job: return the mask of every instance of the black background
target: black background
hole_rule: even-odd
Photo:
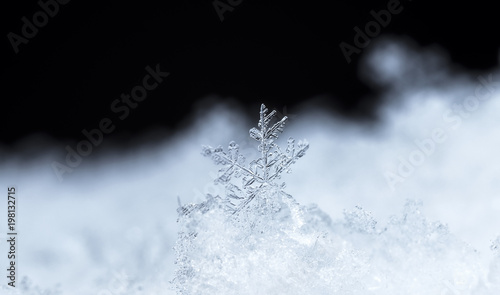
[[[281,110],[285,105],[292,114],[299,103],[319,95],[330,97],[320,102],[334,114],[357,120],[376,120],[375,110],[380,101],[381,89],[372,89],[359,79],[358,60],[364,53],[352,55],[353,61],[348,64],[339,48],[341,41],[353,44],[354,26],[362,27],[373,18],[369,11],[386,9],[388,1],[266,1],[244,0],[231,11],[224,13],[224,21],[220,20],[212,1],[118,1],[93,2],[73,0],[59,7],[59,12],[26,44],[21,44],[16,55],[7,37],[9,31],[21,35],[22,17],[30,18],[41,9],[37,1],[10,1],[2,4],[2,39],[3,55],[1,76],[2,90],[0,125],[0,141],[5,146],[13,146],[28,135],[42,132],[55,139],[69,141],[82,139],[81,129],[94,129],[102,118],[110,117],[117,126],[111,137],[132,142],[135,137],[154,127],[163,127],[175,131],[184,126],[195,102],[211,94],[238,101],[254,114],[261,102],[265,102],[268,107]],[[381,30],[379,37],[385,34],[408,36],[421,45],[438,44],[450,54],[452,61],[472,70],[487,70],[497,65],[499,43],[497,13],[494,2],[456,2],[406,1],[402,0],[403,12],[392,16],[390,24]],[[153,67],[159,63],[162,70],[171,73],[123,122],[110,109],[111,102],[141,83],[147,65]]]

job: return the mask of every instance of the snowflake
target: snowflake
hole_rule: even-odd
[[[271,126],[271,122],[276,113],[275,109],[267,115],[268,110],[263,103],[260,110],[260,118],[258,124],[259,129],[254,127],[249,130],[250,137],[259,142],[258,149],[261,153],[261,157],[256,160],[251,161],[248,166],[245,166],[245,157],[239,153],[239,146],[233,141],[229,142],[228,150],[225,152],[221,146],[214,148],[210,146],[202,146],[202,153],[204,156],[211,157],[215,164],[223,166],[214,182],[224,185],[226,189],[225,203],[227,204],[227,210],[237,213],[255,199],[271,189],[282,192],[285,187],[285,183],[278,184],[276,181],[280,178],[283,172],[291,173],[291,166],[298,159],[304,155],[309,146],[306,140],[298,142],[296,147],[294,139],[290,137],[287,142],[287,146],[284,152],[275,142],[275,141],[283,131],[287,118],[286,116]],[[242,178],[242,186],[235,185],[230,181],[234,178]]]

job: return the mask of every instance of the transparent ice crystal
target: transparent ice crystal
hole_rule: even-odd
[[[276,182],[281,176],[282,172],[290,173],[292,164],[304,155],[309,146],[306,141],[299,141],[296,147],[294,138],[288,138],[286,150],[284,151],[274,142],[283,131],[287,117],[285,116],[279,121],[271,125],[271,122],[276,113],[275,109],[267,115],[268,110],[263,103],[260,110],[260,118],[258,124],[259,129],[254,127],[249,132],[251,138],[259,142],[258,149],[261,153],[261,157],[250,162],[248,166],[245,166],[245,157],[239,153],[239,145],[232,141],[229,143],[228,150],[225,152],[221,146],[214,148],[210,146],[202,146],[204,156],[211,157],[215,164],[223,166],[220,170],[215,182],[225,185],[226,191],[225,201],[226,209],[232,211],[233,214],[239,212],[257,197],[259,202],[273,201],[266,198],[275,192],[282,193],[285,186],[284,182],[280,184]],[[242,179],[242,186],[234,185],[231,181],[233,177]]]

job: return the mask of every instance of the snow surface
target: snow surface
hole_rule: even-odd
[[[297,201],[311,226],[294,236],[277,234],[269,244],[254,242],[258,250],[250,257],[236,251],[237,244],[223,243],[231,249],[231,256],[221,248],[205,249],[201,261],[217,254],[248,271],[245,275],[234,271],[240,267],[224,268],[224,276],[212,276],[229,295],[231,284],[247,284],[247,294],[330,294],[329,287],[341,294],[500,294],[500,262],[497,238],[500,234],[499,158],[500,134],[500,86],[493,84],[492,96],[463,112],[459,120],[443,120],[455,103],[470,103],[480,82],[478,76],[500,82],[498,69],[489,73],[467,73],[456,67],[436,48],[420,48],[410,42],[379,39],[365,63],[365,80],[388,88],[378,124],[353,123],[327,114],[306,104],[296,109],[284,132],[284,137],[306,138],[310,144],[307,154],[294,165],[292,174],[282,177],[287,184],[286,191]],[[203,202],[206,194],[223,194],[224,190],[212,183],[218,168],[200,154],[202,144],[226,146],[231,140],[238,142],[243,153],[250,154],[256,148],[248,137],[248,129],[256,124],[255,118],[244,118],[239,107],[216,104],[210,109],[198,109],[190,126],[169,138],[125,152],[117,152],[113,143],[106,141],[60,183],[51,167],[52,161],[64,161],[66,143],[47,140],[48,152],[40,153],[32,146],[44,140],[43,136],[30,139],[15,152],[1,151],[0,186],[16,185],[19,192],[19,286],[15,292],[5,286],[6,280],[0,281],[2,294],[175,294],[173,281],[176,269],[174,248],[178,235],[177,196],[185,204]],[[401,160],[408,160],[417,148],[415,142],[430,138],[437,128],[441,128],[447,138],[436,144],[423,161],[391,188],[385,176],[388,172],[397,173]],[[6,265],[7,244],[0,245],[0,267]],[[215,215],[206,226],[220,227],[220,216]],[[263,278],[267,274],[276,280],[240,281],[247,276],[252,279]],[[6,220],[5,202],[0,202],[0,220]],[[233,283],[221,284],[223,278],[232,279]],[[294,273],[306,265],[307,272]],[[161,131],[147,135],[157,138]]]

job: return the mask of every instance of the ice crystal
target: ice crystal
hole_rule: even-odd
[[[268,114],[268,110],[263,103],[260,109],[260,118],[258,124],[259,129],[254,127],[249,130],[250,137],[259,142],[258,149],[261,153],[261,157],[250,162],[248,166],[245,166],[245,157],[239,153],[239,145],[231,141],[226,152],[221,146],[214,148],[210,146],[202,146],[204,156],[211,157],[215,164],[224,166],[220,169],[215,182],[224,185],[227,193],[225,199],[226,209],[232,211],[233,214],[240,211],[257,197],[262,196],[267,196],[269,191],[278,191],[284,193],[285,182],[278,184],[277,182],[283,172],[291,172],[291,165],[298,159],[304,155],[309,146],[306,141],[300,141],[295,146],[295,140],[290,137],[287,142],[287,146],[284,152],[275,142],[283,131],[287,118],[286,116],[274,124],[271,123],[276,113],[275,110]],[[232,178],[241,178],[242,182],[241,187],[231,182]]]
[[[363,210],[360,206],[356,206],[356,211],[350,211],[344,210],[344,217],[346,221],[346,227],[354,231],[365,233],[374,233],[375,231],[376,222],[369,212]]]
[[[492,242],[490,246],[491,250],[494,251],[495,255],[499,256],[500,258],[500,236],[499,236],[493,241]]]

